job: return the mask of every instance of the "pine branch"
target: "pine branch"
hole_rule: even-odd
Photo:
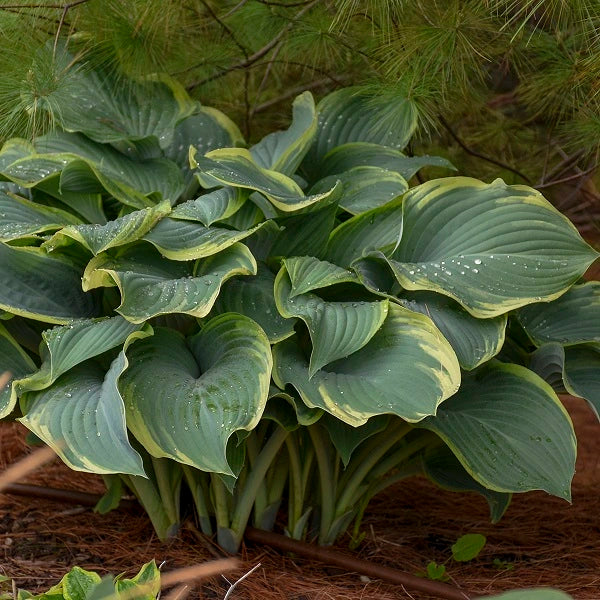
[[[299,19],[314,6],[323,0],[311,0],[304,8],[297,13],[285,27],[281,29],[279,33],[269,42],[260,49],[250,56],[239,62],[216,74],[199,81],[189,84],[186,89],[191,90],[222,77],[232,71],[244,69],[252,65],[258,61],[271,51],[294,26]]]
[[[438,118],[442,125],[461,148],[470,155],[505,169],[521,177],[527,184],[531,185],[531,180],[524,174],[520,171],[509,165],[493,158],[484,155],[468,147],[457,135],[443,116],[439,115]]]

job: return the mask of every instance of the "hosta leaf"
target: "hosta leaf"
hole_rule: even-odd
[[[456,457],[446,445],[440,445],[427,450],[423,456],[423,464],[424,474],[435,483],[443,488],[457,492],[476,492],[485,498],[489,506],[491,520],[494,524],[499,521],[508,507],[512,497],[510,493],[494,491],[482,485],[471,477]]]
[[[327,245],[332,230],[334,226],[337,209],[335,202],[313,212],[286,217],[278,219],[277,224],[281,228],[270,249],[271,258],[283,256],[304,255],[309,254],[315,256],[321,256]]]
[[[35,203],[21,197],[0,191],[0,241],[8,241],[32,234],[55,230],[67,225],[80,223],[79,219],[67,212],[59,209]]]
[[[566,391],[572,395],[585,399],[600,420],[600,345],[596,343],[592,344],[581,344],[564,347],[557,343],[550,343],[543,346],[532,354],[530,368],[534,371],[560,393]]]
[[[188,345],[181,336],[169,330],[158,329],[154,336],[132,346],[128,352],[130,366],[121,379],[121,386],[126,406],[128,427],[152,455],[168,457],[206,471],[234,474],[227,461],[227,443],[231,435],[238,430],[251,430],[258,424],[267,400],[272,362],[269,342],[260,327],[247,317],[230,313],[213,318]],[[147,377],[149,372],[155,375],[151,378]]]
[[[79,242],[95,255],[113,247],[122,246],[137,240],[143,236],[161,219],[171,211],[170,202],[164,201],[154,207],[138,210],[104,224],[87,224],[65,227],[55,234],[42,246],[51,251],[60,246],[68,244],[72,240]]]
[[[349,142],[371,142],[394,148],[404,148],[417,127],[417,115],[412,105],[406,99],[401,99],[393,105],[394,115],[394,127],[390,128],[382,118],[382,108],[373,103],[374,98],[352,88],[345,88],[329,94],[318,105],[319,120],[317,137],[305,162],[316,164],[332,149]]]
[[[342,186],[341,196],[339,206],[351,214],[356,215],[382,206],[390,202],[407,191],[408,185],[405,178],[396,172],[387,170],[379,167],[366,166],[353,168],[345,172],[326,177],[317,182],[310,190],[311,194],[319,193],[330,189],[339,180]]]
[[[139,572],[132,578],[126,578],[116,577],[115,586],[117,593],[124,595],[128,593],[135,594],[135,597],[141,600],[153,600],[159,596],[160,592],[160,571],[153,559],[142,566]],[[144,595],[138,595],[142,588],[144,591]]]
[[[456,353],[462,368],[470,370],[492,358],[500,351],[504,342],[507,319],[506,315],[488,319],[477,319],[464,310],[457,302],[446,296],[429,292],[407,292],[402,295],[400,302],[407,308],[428,315],[450,343]]]
[[[370,417],[380,414],[395,414],[408,421],[415,422],[436,413],[438,404],[456,392],[460,383],[460,367],[449,343],[442,337],[429,318],[395,305],[390,305],[388,315],[382,327],[362,349],[309,377],[308,362],[294,337],[275,345],[273,349],[274,361],[273,378],[281,389],[288,383],[294,386],[308,406],[322,408],[351,426],[363,425]]]
[[[425,419],[420,425],[438,434],[449,446],[472,477],[490,489],[502,492],[521,492],[539,489],[570,500],[570,483],[574,473],[576,446],[575,436],[570,418],[549,385],[528,369],[514,364],[494,363],[481,368],[472,375],[464,378],[459,392],[440,407],[437,416]]]
[[[37,184],[36,188],[58,200],[65,205],[81,216],[87,221],[91,223],[105,224],[107,219],[103,209],[102,196],[100,193],[82,193],[70,192],[60,188],[60,179],[55,177]]]
[[[30,170],[37,169],[39,181],[43,178],[45,162],[51,160],[55,163],[62,162],[64,166],[61,175],[61,189],[73,192],[93,193],[105,190],[120,201],[135,208],[143,208],[157,204],[152,198],[152,194],[159,194],[161,199],[168,200],[173,204],[183,191],[183,179],[178,167],[172,161],[162,158],[143,160],[135,160],[117,151],[109,145],[96,143],[80,134],[71,134],[58,131],[36,139],[36,149],[42,155],[35,155],[11,165],[11,169],[28,166]],[[36,184],[34,172],[30,177],[32,186]]]
[[[131,446],[128,439],[123,400],[117,386],[119,377],[128,366],[125,350],[132,341],[151,335],[153,331],[149,328],[129,335],[122,350],[114,360],[107,373],[91,360],[78,365],[59,377],[53,385],[40,391],[27,393],[21,400],[24,416],[18,420],[54,449],[68,466],[76,470],[95,473],[121,473],[145,476],[141,457]]]
[[[125,140],[131,141],[152,137],[163,147],[167,147],[171,141],[176,123],[194,110],[195,105],[181,86],[167,76],[155,76],[136,81],[130,80],[125,84],[121,78],[82,67],[70,68],[73,57],[62,49],[55,57],[61,67],[69,71],[68,93],[56,97],[51,93],[42,100],[56,116],[63,129],[82,133],[91,139],[105,144]]]
[[[115,257],[105,254],[101,254],[90,262],[84,276],[84,285],[87,289],[108,284],[107,277],[120,288],[122,302],[116,311],[132,323],[140,323],[155,316],[172,313],[181,313],[199,317],[207,315],[214,303],[223,282],[236,275],[256,274],[256,262],[247,248],[241,244],[235,244],[221,252],[199,262],[194,272],[193,263],[176,262],[165,259],[144,245],[132,247]]]
[[[337,359],[344,358],[364,347],[380,328],[388,313],[388,300],[372,302],[328,302],[311,293],[292,296],[292,283],[285,267],[282,267],[276,278],[274,289],[275,301],[280,314],[286,318],[299,317],[307,324],[312,343],[312,349],[309,370],[309,377],[313,376],[318,370]]]
[[[85,600],[93,590],[101,581],[100,576],[96,573],[91,571],[87,571],[77,566],[75,566],[63,577],[59,585],[61,587],[64,600]]]
[[[257,276],[251,277],[233,278],[225,283],[212,309],[212,314],[221,314],[227,312],[236,312],[251,318],[259,324],[266,334],[271,344],[293,335],[296,319],[291,318],[287,319],[281,316],[276,306],[273,294],[275,277],[265,265],[259,263]]]
[[[191,145],[202,154],[220,148],[240,146],[244,144],[244,139],[237,126],[227,116],[217,109],[197,106],[194,114],[179,122],[172,134],[173,138],[170,145],[166,147],[164,153],[165,157],[176,163],[181,169],[187,190],[183,197],[189,197],[198,184],[194,182],[195,178],[189,163],[189,149]]]
[[[341,283],[358,283],[358,279],[356,275],[348,270],[325,261],[321,261],[311,256],[302,256],[284,259],[283,263],[287,271],[291,284],[290,298],[321,288]]]
[[[208,227],[216,221],[230,217],[236,213],[242,206],[248,197],[250,191],[240,188],[228,187],[224,187],[209,192],[196,198],[178,205],[174,208],[170,216],[175,219],[198,221]]]
[[[39,370],[27,377],[15,382],[19,391],[35,391],[45,389],[54,383],[56,379],[77,365],[91,358],[98,356],[111,349],[124,344],[128,337],[142,328],[138,325],[132,324],[119,316],[96,320],[90,319],[75,321],[67,325],[46,330],[42,333],[43,345],[41,354],[44,360]]]
[[[46,180],[56,178],[67,164],[77,157],[64,155],[47,155],[34,153],[28,156],[20,158],[14,162],[6,165],[2,168],[1,174],[13,182],[25,188],[33,187]]]
[[[317,132],[317,117],[313,98],[311,92],[304,92],[293,101],[293,113],[292,124],[287,130],[275,132],[268,135],[250,149],[252,157],[259,166],[279,172],[289,176],[294,174],[311,145]]]
[[[323,159],[319,166],[319,175],[322,177],[340,174],[359,167],[375,167],[392,172],[402,177],[408,182],[420,169],[426,166],[440,167],[455,170],[454,166],[445,158],[433,156],[427,156],[409,157],[397,150],[372,143],[356,142],[341,145],[332,149]]]
[[[395,246],[399,241],[402,234],[403,224],[401,201],[394,201],[383,207],[374,209],[353,217],[336,228],[331,234],[325,254],[323,259],[344,267],[349,267],[353,261],[360,258],[369,252],[391,246]]]
[[[279,390],[276,386],[270,385],[269,398],[264,414],[263,412],[263,419],[273,420],[289,431],[295,430],[302,426],[308,426],[320,420],[324,414],[321,409],[309,408],[298,396]]]
[[[226,226],[232,227],[240,231],[248,229],[264,221],[264,216],[260,209],[252,202],[244,202],[240,208],[236,210],[236,212],[229,217],[221,219],[222,224]],[[248,192],[248,190],[243,190],[244,192]]]
[[[294,211],[325,199],[333,192],[335,188],[319,194],[307,196],[293,179],[275,171],[263,168],[254,163],[250,151],[243,149],[221,149],[210,152],[204,157],[196,157],[192,159],[200,171],[199,176],[201,183],[206,187],[214,187],[215,182],[236,187],[248,188],[260,192],[266,196],[275,207],[285,212]],[[205,175],[210,178],[205,181]]]
[[[31,154],[35,153],[35,148],[29,141],[19,138],[14,138],[6,141],[3,145],[0,151],[0,173],[4,173],[4,171],[8,166],[22,158],[29,156]]]
[[[558,394],[567,393],[564,383],[564,376],[563,372],[564,366],[564,350],[563,346],[557,343],[549,343],[542,346],[532,353],[529,360],[528,368],[536,373],[554,389]]]
[[[188,261],[213,255],[233,245],[254,233],[262,224],[246,231],[238,231],[215,226],[207,227],[199,223],[168,218],[161,221],[149,232],[145,235],[144,239],[154,245],[162,255],[172,260],[181,261]]]
[[[319,422],[327,431],[331,440],[345,467],[347,467],[353,453],[363,442],[376,434],[385,430],[390,420],[389,416],[385,415],[376,416],[369,419],[365,424],[358,427],[353,427],[326,413],[319,421]]]
[[[14,408],[17,398],[16,392],[13,382],[36,370],[36,366],[31,359],[9,333],[4,326],[0,324],[0,373],[9,372],[11,375],[11,380],[2,388],[0,388],[0,418],[4,418],[10,414]]]
[[[585,399],[593,409],[597,417],[600,419],[600,345],[596,344],[583,344],[565,348],[564,381],[566,387],[571,394]]]
[[[89,317],[96,313],[96,305],[92,295],[84,293],[81,287],[81,270],[65,258],[51,257],[42,250],[35,248],[17,248],[0,243],[0,308],[15,314],[50,323],[65,323],[73,319]]]
[[[571,596],[561,591],[548,588],[535,588],[537,589],[521,590],[517,590],[506,592],[498,595],[488,596],[489,600],[573,600]]]
[[[575,282],[599,255],[582,240],[574,226],[536,191],[525,186],[508,186],[501,179],[487,185],[471,178],[457,177],[430,181],[411,190],[405,195],[403,203],[404,233],[390,263],[400,284],[407,289],[430,289],[454,298],[476,317],[484,318],[497,316],[513,309],[538,301],[548,301],[558,297]]]
[[[357,275],[360,281],[364,287],[374,294],[390,298],[397,302],[397,297],[391,293],[392,289],[398,285],[384,255],[380,252],[372,252],[368,257],[354,260],[352,264],[352,269]]]
[[[556,342],[566,345],[577,344],[583,342],[600,342],[600,282],[590,282],[585,284],[574,286],[557,299],[549,303],[534,304],[520,309],[517,314],[519,321],[527,333],[537,346],[550,342]]]

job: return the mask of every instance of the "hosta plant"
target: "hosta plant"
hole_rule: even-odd
[[[19,588],[17,595],[9,594],[0,594],[1,600],[65,600],[126,600],[131,599],[153,600],[160,596],[160,572],[154,560],[143,565],[137,574],[131,578],[125,578],[122,574],[114,578],[110,576],[101,577],[98,573],[75,566],[56,584],[40,594],[35,594]]]
[[[291,126],[248,146],[235,125],[220,112],[191,101],[177,84],[163,76],[128,83],[82,66],[71,75],[70,94],[45,99],[58,122],[55,131],[31,142],[12,138],[0,151],[0,309],[0,368],[14,375],[0,396],[0,416],[17,418],[74,469],[105,475],[109,489],[98,510],[107,510],[118,501],[123,484],[137,495],[161,537],[173,535],[192,501],[201,529],[235,552],[248,522],[271,529],[279,514],[290,537],[314,537],[328,545],[352,526],[354,543],[360,540],[360,519],[371,497],[389,485],[412,475],[425,475],[447,489],[483,493],[496,521],[506,509],[512,493],[540,489],[569,500],[576,443],[572,425],[552,386],[562,387],[598,405],[598,283],[581,283],[582,275],[599,254],[583,241],[572,224],[532,188],[451,176],[423,182],[423,166],[449,176],[453,167],[441,158],[403,153],[416,124],[408,108],[398,129],[381,128],[368,98],[348,88],[330,94],[316,107],[309,92],[294,100]],[[57,60],[73,60],[59,48]]]

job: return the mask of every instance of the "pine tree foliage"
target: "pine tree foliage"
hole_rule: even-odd
[[[160,71],[174,75],[198,99],[219,107],[235,118],[251,141],[266,130],[284,123],[286,102],[305,88],[319,95],[341,86],[356,85],[372,95],[374,103],[382,109],[382,125],[393,127],[398,106],[409,102],[421,125],[420,151],[442,151],[462,169],[483,178],[498,173],[499,163],[505,166],[502,175],[511,182],[548,183],[572,177],[575,184],[585,188],[600,156],[600,0],[160,0],[99,0],[59,1],[7,0],[0,5],[0,138],[16,134],[32,137],[52,126],[57,95],[68,93],[71,72],[91,65],[141,77]],[[65,42],[78,59],[69,65],[58,65],[56,49]]]

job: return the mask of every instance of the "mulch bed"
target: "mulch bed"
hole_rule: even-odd
[[[490,525],[486,503],[476,495],[445,492],[419,477],[391,488],[373,501],[363,525],[368,534],[355,556],[412,573],[423,570],[429,561],[445,562],[450,555],[450,547],[462,533],[484,533],[489,541],[479,557],[470,563],[445,563],[455,585],[473,594],[491,594],[518,587],[558,586],[578,600],[600,599],[600,425],[583,400],[564,399],[575,425],[579,442],[577,472],[573,484],[572,505],[539,491],[516,496],[501,523]],[[45,500],[0,494],[0,572],[15,578],[17,586],[34,591],[49,588],[74,564],[103,573],[135,572],[142,563],[155,558],[167,570],[194,564],[220,556],[217,546],[197,533],[190,518],[179,539],[168,543],[157,541],[149,522],[141,510],[120,509],[102,517],[87,509]],[[259,562],[261,566],[235,588],[231,599],[292,600],[383,600],[405,598],[432,600],[432,596],[411,592],[395,586],[257,546],[242,547],[243,568],[227,576],[233,582]],[[57,461],[30,475],[24,482],[99,493],[104,490],[100,477],[73,472]],[[27,452],[24,427],[15,423],[0,423],[0,471]],[[223,598],[230,585],[223,579],[215,579],[198,586],[188,598]],[[342,552],[350,552],[344,540],[337,547]]]

